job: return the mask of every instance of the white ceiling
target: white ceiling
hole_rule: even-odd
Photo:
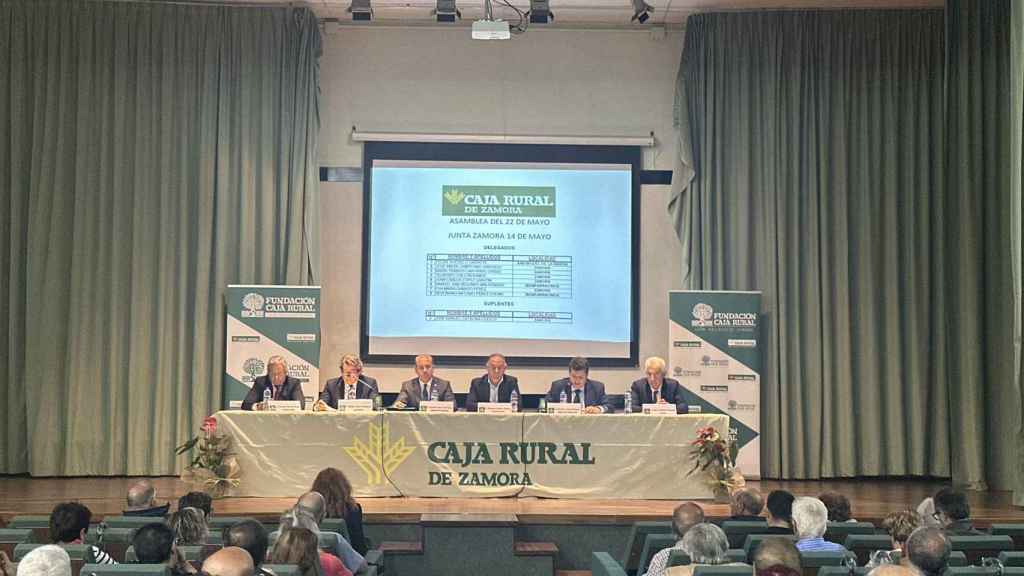
[[[681,26],[689,15],[700,12],[734,10],[802,9],[839,9],[846,8],[865,9],[938,8],[943,6],[944,0],[646,0],[654,9],[645,27],[660,25]],[[634,12],[630,0],[550,0],[550,8],[555,16],[554,22],[545,26],[577,28],[644,27],[629,21]],[[436,0],[371,0],[374,12],[374,21],[368,25],[437,25],[432,13]],[[310,6],[321,19],[336,20],[342,25],[366,25],[366,23],[352,23],[347,10],[351,0],[301,0],[290,2],[279,0],[222,0],[226,3],[251,4],[286,4]],[[474,20],[482,17],[484,0],[457,0],[457,5],[462,15],[462,22],[446,26],[466,26]],[[514,11],[503,4],[503,0],[493,0],[494,18],[502,18],[515,23],[518,17]],[[525,12],[529,7],[529,0],[507,0]]]

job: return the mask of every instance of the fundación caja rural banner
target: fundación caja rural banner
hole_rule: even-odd
[[[730,433],[740,446],[736,463],[745,477],[760,478],[760,389],[762,365],[760,292],[708,291],[670,291],[669,296],[669,375],[680,382],[690,406],[700,406],[703,412],[725,414],[730,417]]]
[[[224,393],[224,408],[229,407],[231,401],[241,401],[250,389],[255,378],[266,374],[268,357],[279,355],[286,359],[289,375],[301,381],[307,401],[317,396],[319,385],[320,323],[320,286],[306,286],[229,285],[226,291],[227,327]]]

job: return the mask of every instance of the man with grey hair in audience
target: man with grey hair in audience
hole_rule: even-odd
[[[67,552],[62,548],[56,545],[44,545],[31,550],[17,565],[17,576],[71,576],[71,561]]]
[[[690,528],[703,522],[705,518],[702,508],[696,504],[689,501],[676,507],[673,513],[672,528],[678,540],[674,546],[660,551],[654,555],[649,564],[646,574],[648,576],[661,576],[665,571],[670,554],[673,549],[681,549],[682,539]]]
[[[694,568],[699,565],[738,565],[738,563],[729,563],[727,559],[728,541],[724,532],[718,526],[708,523],[700,523],[690,528],[683,537],[681,546],[692,562],[688,565],[671,567],[665,571],[666,576],[688,576],[692,575]]]
[[[271,533],[269,537],[271,548],[281,534],[285,531],[294,527],[305,528],[318,535],[323,549],[339,558],[348,570],[354,574],[365,565],[365,558],[354,549],[349,542],[336,532],[321,532],[319,524],[324,518],[326,506],[323,496],[317,492],[307,492],[300,497],[295,506],[281,517],[278,530]],[[325,537],[331,540],[327,545],[322,544]]]
[[[165,517],[169,511],[170,503],[166,503],[162,505],[158,505],[156,501],[156,490],[152,483],[144,480],[133,484],[129,489],[127,495],[127,507],[123,512],[123,516],[135,516],[161,518]]]
[[[792,508],[792,519],[793,529],[798,538],[796,547],[800,552],[837,551],[841,552],[846,550],[842,545],[827,541],[823,537],[827,527],[827,509],[821,500],[811,497],[800,497],[795,499]]]
[[[904,552],[909,560],[910,564],[919,570],[926,576],[939,576],[946,570],[951,552],[951,544],[943,530],[937,527],[922,527],[912,532],[905,545]]]
[[[730,510],[731,516],[726,520],[733,521],[760,521],[764,519],[760,515],[764,507],[764,500],[760,492],[754,488],[745,488],[734,491],[730,498]]]

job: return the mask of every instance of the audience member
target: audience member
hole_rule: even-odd
[[[202,571],[206,576],[254,576],[254,565],[253,560],[245,550],[237,547],[225,547],[212,554],[203,562]]]
[[[899,553],[901,557],[901,563],[909,562],[902,553],[907,539],[913,531],[917,529],[921,524],[920,516],[916,512],[907,510],[889,513],[883,520],[882,527],[891,537],[892,549],[875,551],[866,567],[872,568],[892,562],[893,553]]]
[[[985,535],[982,531],[975,529],[970,519],[970,507],[966,496],[963,492],[954,490],[950,488],[943,488],[937,492],[933,498],[935,509],[933,516],[949,536],[960,536]]]
[[[267,558],[268,544],[268,536],[266,530],[260,522],[252,519],[246,519],[225,528],[222,533],[223,545],[242,548],[248,552],[253,560],[257,576],[274,576],[271,572],[266,571],[261,567]]]
[[[915,567],[925,576],[941,576],[947,568],[951,550],[950,542],[942,529],[935,527],[922,527],[914,531],[907,540],[904,551],[911,565]]]
[[[730,501],[730,509],[731,515],[727,520],[742,521],[757,521],[762,520],[760,515],[764,507],[764,501],[760,492],[754,488],[743,488],[732,493]]]
[[[45,545],[36,548],[27,553],[17,565],[17,576],[71,576],[71,561],[67,552],[59,546],[53,545]]]
[[[777,490],[770,492],[766,500],[767,520],[768,528],[762,533],[769,534],[793,534],[792,525],[792,506],[795,498],[790,492],[783,490]]]
[[[59,503],[52,511],[49,520],[49,530],[51,542],[57,545],[68,544],[83,544],[91,521],[91,511],[85,506],[76,502]],[[89,546],[88,562],[100,564],[117,564],[112,558],[96,546]]]
[[[933,497],[925,497],[916,509],[921,518],[922,526],[939,526],[938,522],[935,518],[935,507]]]
[[[822,493],[818,497],[826,507],[828,515],[827,520],[830,522],[856,522],[851,517],[851,507],[849,499],[840,493],[831,491]]]
[[[296,506],[282,516],[279,525],[279,530],[271,533],[270,540],[274,541],[286,531],[292,528],[305,528],[316,534],[318,538],[322,536],[318,524],[318,518],[322,520],[323,508],[323,497],[317,493],[313,492],[301,496]],[[340,534],[332,532],[325,532],[323,537],[332,539],[333,545],[325,546],[328,552],[341,559],[348,571],[355,573],[365,564],[365,560]],[[316,508],[319,501],[319,508]]]
[[[128,516],[165,517],[169,511],[170,503],[158,505],[156,501],[156,491],[154,486],[148,481],[140,481],[129,488],[127,496],[127,508],[123,511],[123,515]]]
[[[304,528],[293,528],[283,532],[277,541],[271,554],[272,562],[276,564],[290,564],[299,566],[301,576],[351,576],[351,572],[346,569],[339,559],[332,555],[318,549],[318,538],[315,533]]]
[[[140,527],[135,533],[132,539],[132,547],[139,564],[165,564],[169,567],[172,576],[180,576],[197,573],[195,569],[182,556],[175,543],[174,533],[172,529],[164,523],[156,522]]]
[[[698,504],[687,502],[676,507],[673,513],[672,528],[677,538],[676,544],[672,547],[661,550],[652,557],[646,572],[647,576],[661,576],[665,571],[670,554],[673,549],[682,549],[682,538],[690,528],[703,522],[705,518],[703,510]]]
[[[178,503],[178,510],[190,507],[201,510],[208,521],[212,514],[212,497],[207,493],[196,491],[192,491],[179,498]]]
[[[872,569],[868,572],[868,576],[920,576],[917,570],[909,566],[893,564],[882,564]]]
[[[196,508],[186,507],[177,511],[170,516],[168,523],[174,532],[177,545],[200,545],[205,544],[209,531],[204,512]]]
[[[691,559],[690,565],[671,567],[665,571],[666,576],[687,576],[692,575],[694,568],[699,565],[715,565],[730,564],[727,559],[728,541],[724,532],[718,526],[708,523],[701,523],[691,527],[682,538],[682,549]]]
[[[770,537],[764,539],[755,551],[753,556],[754,568],[756,576],[800,576],[802,572],[799,553],[793,541],[786,538],[776,537]]]
[[[361,505],[353,498],[351,485],[341,470],[334,468],[327,468],[319,472],[313,483],[311,491],[322,495],[325,501],[325,517],[344,519],[348,531],[349,541],[354,549],[364,556],[368,550],[363,528]]]
[[[801,497],[795,499],[792,506],[792,528],[798,539],[796,547],[800,552],[819,551],[845,551],[844,546],[824,540],[823,536],[827,527],[827,510],[822,502],[816,498],[810,497]]]
[[[0,576],[16,576],[17,570],[17,565],[11,561],[7,554],[3,551],[0,551]]]

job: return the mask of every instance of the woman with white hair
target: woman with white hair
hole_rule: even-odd
[[[17,576],[71,576],[71,561],[67,552],[58,545],[44,545],[31,550],[17,565]]]
[[[672,567],[665,571],[666,576],[691,576],[696,565],[744,565],[740,563],[728,563],[726,554],[729,545],[727,537],[720,527],[709,523],[701,523],[691,527],[683,536],[680,546],[689,557],[692,563],[688,565]]]
[[[823,537],[826,531],[828,512],[826,506],[821,500],[811,497],[799,497],[794,500],[792,508],[792,527],[798,538],[796,545],[797,549],[802,552],[813,551],[846,551],[842,545],[827,541]]]

